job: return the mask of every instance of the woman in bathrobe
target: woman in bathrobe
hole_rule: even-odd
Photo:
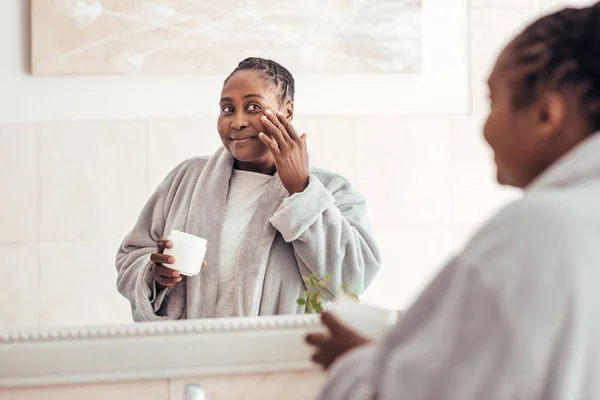
[[[223,146],[214,155],[186,160],[170,172],[146,204],[132,230],[123,241],[116,258],[118,291],[130,301],[135,321],[305,313],[305,306],[296,303],[306,289],[302,277],[313,274],[323,280],[328,276],[326,301],[334,299],[343,284],[357,294],[361,294],[373,279],[380,266],[379,252],[371,233],[364,200],[342,176],[309,166],[305,135],[299,135],[291,124],[294,112],[294,79],[286,68],[270,60],[250,58],[241,62],[226,80],[222,89],[217,127]],[[175,261],[163,253],[164,248],[173,246],[165,238],[173,230],[183,231],[209,240],[201,274],[188,278],[165,266]]]
[[[484,128],[484,137],[494,150],[499,183],[525,189],[523,198],[507,206],[483,226],[458,256],[451,260],[384,339],[371,343],[345,326],[331,314],[324,314],[323,319],[331,334],[312,334],[306,339],[318,348],[313,359],[326,367],[333,363],[321,398],[329,400],[345,399],[460,400],[553,400],[600,399],[600,2],[591,7],[564,10],[536,21],[508,45],[499,57],[489,79],[491,111]]]

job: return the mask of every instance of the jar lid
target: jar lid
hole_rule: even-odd
[[[208,245],[207,244],[207,240],[203,238],[183,232],[175,230],[172,230],[169,236],[169,238],[180,240],[187,243],[195,245],[204,246]]]

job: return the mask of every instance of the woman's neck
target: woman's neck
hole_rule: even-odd
[[[239,170],[259,173],[269,175],[274,175],[276,172],[276,168],[274,162],[244,162],[237,160],[234,163],[234,168]]]

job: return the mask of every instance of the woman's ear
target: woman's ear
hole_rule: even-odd
[[[557,134],[563,128],[566,121],[567,111],[567,103],[563,95],[557,92],[545,92],[540,95],[540,99],[536,102],[535,111],[537,130],[540,134],[547,138],[549,138]]]
[[[289,101],[285,107],[285,111],[284,113],[286,117],[289,121],[292,121],[294,116],[294,105],[293,101]]]

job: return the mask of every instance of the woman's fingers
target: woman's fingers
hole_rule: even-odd
[[[173,286],[182,281],[183,277],[182,277],[180,272],[164,266],[159,264],[154,264],[154,278],[157,282],[163,286],[169,287]]]
[[[152,253],[150,258],[152,262],[156,263],[157,264],[174,264],[175,262],[175,257],[171,255],[164,254],[156,252],[157,253]]]
[[[305,339],[307,343],[320,348],[327,344],[328,340],[329,340],[329,336],[324,333],[310,333],[306,335]]]
[[[327,369],[330,365],[332,361],[330,357],[325,354],[321,352],[317,352],[313,354],[312,359],[313,362],[321,366],[322,368]]]
[[[181,275],[180,271],[174,270],[172,269],[159,264],[155,264],[154,270],[155,274],[166,277],[171,278],[177,278],[181,276]]]
[[[279,157],[280,153],[280,150],[278,145],[276,141],[265,134],[265,133],[261,132],[259,134],[259,138],[265,145],[268,148],[275,158]]]
[[[159,253],[163,253],[164,249],[167,248],[172,248],[172,243],[170,240],[164,239],[159,239],[157,242],[158,251]]]
[[[285,116],[282,112],[278,112],[277,114],[277,118],[279,121],[283,126],[291,139],[297,142],[300,138],[295,129],[291,123]]]
[[[285,149],[287,145],[287,141],[291,140],[284,127],[273,113],[267,110],[263,116],[261,117],[261,121],[267,130],[270,134],[271,138],[275,139],[279,148],[281,149]]]
[[[282,138],[286,141],[290,140],[289,132],[287,131],[286,127],[282,122],[278,116],[270,110],[268,109],[266,110],[265,111],[265,116],[278,131],[282,133]]]

